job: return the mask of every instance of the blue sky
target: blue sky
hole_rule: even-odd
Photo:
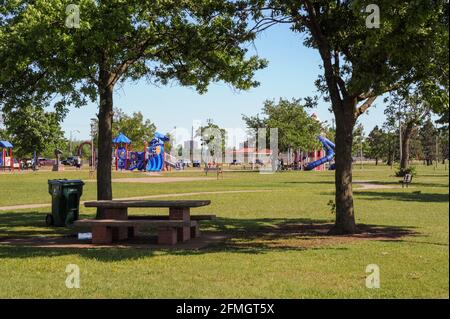
[[[209,117],[222,127],[229,128],[244,127],[241,114],[254,115],[260,111],[264,100],[268,99],[291,98],[300,98],[317,94],[314,82],[322,72],[319,67],[321,60],[316,50],[305,48],[302,43],[303,39],[301,35],[291,32],[286,25],[273,27],[259,35],[251,51],[268,60],[269,64],[267,68],[256,73],[256,79],[262,84],[258,87],[245,92],[233,90],[229,85],[222,83],[211,84],[207,93],[200,95],[192,88],[173,85],[164,87],[155,87],[148,84],[143,80],[136,83],[127,83],[120,88],[116,89],[114,96],[114,105],[129,113],[141,111],[144,116],[156,124],[158,131],[165,132],[171,131],[174,127],[190,129],[193,121],[200,121],[205,122]],[[63,123],[63,128],[66,132],[66,137],[69,138],[71,130],[75,139],[89,139],[89,119],[96,116],[97,105],[93,103],[79,109],[72,109]],[[376,103],[375,107],[370,110],[370,116],[362,114],[360,121],[364,126],[367,133],[376,125],[381,125],[384,121],[382,97]],[[330,123],[333,116],[328,111],[329,105],[321,100],[319,106],[309,112],[315,112],[322,121],[326,120]]]

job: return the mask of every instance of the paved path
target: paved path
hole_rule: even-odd
[[[382,184],[378,184],[374,183],[376,181],[365,181],[362,180],[358,181],[353,181],[353,184],[361,186],[358,188],[353,189],[356,191],[358,190],[377,189],[386,189],[399,188],[399,186],[395,185]]]
[[[192,196],[199,195],[222,194],[244,193],[267,192],[271,190],[234,190],[232,191],[220,191],[198,192],[183,193],[161,194],[152,195],[121,198],[114,198],[117,200],[128,200],[149,199],[156,198],[177,197]],[[51,204],[27,204],[23,205],[1,206],[0,211],[6,211],[17,210],[38,208],[51,207]],[[80,203],[84,204],[85,200]]]
[[[139,177],[137,178],[124,178],[112,179],[112,182],[117,183],[159,183],[180,182],[189,182],[194,181],[211,180],[215,180],[215,178],[207,177]],[[87,179],[89,180],[85,180],[85,182],[97,182],[97,180],[93,179]]]

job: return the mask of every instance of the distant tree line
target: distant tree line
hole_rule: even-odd
[[[443,128],[437,128],[429,116],[420,126],[416,126],[411,129],[407,148],[402,147],[402,157],[405,158],[405,149],[409,157],[403,164],[406,168],[411,160],[421,160],[427,165],[432,165],[436,159],[442,161],[449,159],[449,134],[447,129]],[[401,163],[402,159],[400,156],[400,133],[398,127],[394,129],[389,124],[385,123],[382,127],[375,126],[364,140],[363,153],[364,157],[375,160],[376,166],[381,162],[391,165],[395,162]],[[401,134],[404,138],[405,133]]]

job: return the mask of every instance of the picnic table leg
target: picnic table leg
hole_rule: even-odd
[[[172,220],[177,220],[190,221],[190,209],[188,208],[181,208],[171,207],[169,210],[169,219]],[[191,237],[191,231],[189,226],[185,226],[181,227],[177,227],[177,235],[178,241],[183,242],[188,241]]]
[[[113,238],[112,237],[112,231],[110,227],[104,226],[95,226],[93,227],[92,228],[92,243],[95,244],[107,244],[112,243]]]
[[[177,243],[177,231],[175,228],[171,227],[160,227],[158,230],[158,244],[165,245],[173,245]]]
[[[104,209],[98,214],[97,219],[108,219],[127,220],[128,218],[127,208],[126,207],[124,208],[106,208]],[[122,240],[124,240],[128,238],[128,234],[129,232],[128,227],[114,227],[112,230],[112,237],[113,241]]]
[[[195,225],[190,227],[190,229],[191,235],[190,233],[191,238],[195,238],[200,237],[200,231],[199,224],[198,221]]]

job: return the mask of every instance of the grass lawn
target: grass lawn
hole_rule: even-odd
[[[45,227],[44,218],[51,208],[0,210],[0,298],[96,298],[333,298],[449,298],[449,264],[448,260],[449,204],[448,171],[442,166],[438,168],[418,166],[418,174],[410,188],[399,188],[398,180],[388,166],[367,166],[362,169],[355,165],[354,180],[374,181],[392,188],[362,189],[360,185],[354,185],[356,219],[363,229],[370,229],[380,235],[351,237],[317,235],[307,230],[327,229],[335,219],[326,203],[334,198],[334,172],[284,172],[268,175],[240,172],[225,172],[223,180],[209,180],[169,183],[113,183],[113,189],[115,198],[122,197],[199,192],[257,190],[261,192],[203,194],[180,197],[174,196],[169,199],[211,199],[212,205],[194,210],[199,213],[212,213],[221,218],[204,224],[205,229],[229,234],[230,238],[223,243],[197,250],[106,248],[79,249],[12,246],[2,244],[1,238],[10,237],[45,236],[71,233],[71,229],[58,229]],[[46,180],[57,178],[74,178],[89,179],[88,172],[67,171],[12,174],[0,174],[0,206],[51,203]],[[69,289],[65,287],[66,264],[78,264],[81,274],[81,289]],[[381,289],[368,289],[365,285],[367,264],[376,264],[380,267]],[[82,200],[94,199],[96,186],[94,182],[86,182]],[[188,171],[168,173],[162,176],[199,176],[203,174]],[[149,177],[140,173],[114,173],[113,178],[136,177]],[[95,211],[81,207],[83,217],[92,217]],[[155,209],[154,214],[163,212]]]

